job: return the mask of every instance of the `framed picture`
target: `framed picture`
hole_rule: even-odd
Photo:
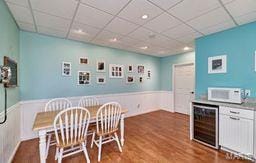
[[[128,65],[128,73],[132,73],[133,71],[133,65]]]
[[[127,76],[126,78],[126,82],[127,84],[131,84],[135,82],[135,80],[134,76]]]
[[[208,72],[209,74],[218,73],[226,73],[227,71],[227,56],[225,55],[220,55],[222,56],[209,57],[208,60]]]
[[[105,72],[105,61],[97,61],[97,70],[95,71],[100,72]]]
[[[90,72],[88,71],[78,71],[78,85],[86,85],[90,84],[90,77],[91,79]]]
[[[97,84],[105,84],[106,82],[106,78],[104,77],[97,77]]]
[[[142,83],[143,81],[143,77],[139,77],[139,82]]]
[[[80,57],[79,59],[79,63],[82,64],[88,64],[88,58],[86,57]]]
[[[148,70],[147,73],[147,79],[151,79],[151,70]]]
[[[144,74],[144,66],[142,65],[138,65],[138,73],[140,74]]]
[[[71,76],[71,62],[62,62],[62,76]]]
[[[123,65],[111,64],[109,66],[109,77],[112,78],[123,78],[124,76]]]

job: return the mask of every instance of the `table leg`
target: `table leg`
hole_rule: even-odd
[[[40,160],[40,163],[46,163],[46,130],[40,130],[39,133],[39,140],[40,138],[39,143]]]
[[[121,144],[123,147],[124,143],[124,114],[122,114],[121,117],[121,123],[120,121],[121,125],[120,123],[121,138]]]

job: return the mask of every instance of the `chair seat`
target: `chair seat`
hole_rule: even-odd
[[[80,144],[84,142],[86,142],[87,139],[85,138],[81,138],[81,139],[74,141],[74,139],[72,143],[70,139],[68,143],[65,142],[67,141],[63,142],[61,138],[59,141],[59,144],[58,142],[56,146],[60,148],[66,148],[72,146],[74,146]]]
[[[96,125],[94,129],[91,130],[97,134],[97,136],[104,136],[112,134],[118,131],[118,128],[105,133],[106,132],[103,133],[102,131],[98,132],[96,130]]]

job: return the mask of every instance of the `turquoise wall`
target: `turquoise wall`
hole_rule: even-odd
[[[160,65],[161,77],[161,81],[160,79],[161,85],[161,90],[170,91],[172,91],[172,68],[173,64],[187,63],[192,62],[194,63],[195,61],[195,53],[193,52],[188,52],[190,53],[186,53],[174,55],[166,57],[161,58],[160,61],[161,67]]]
[[[160,85],[159,81],[160,77],[160,59],[156,57],[133,53],[115,49],[88,44],[86,44],[74,41],[50,37],[28,32],[20,31],[21,52],[20,63],[21,70],[20,87],[21,99],[23,100],[42,99],[60,97],[91,95],[128,92],[149,91],[160,90]],[[150,69],[152,75],[151,79],[146,79],[146,73],[144,76],[144,82],[139,84],[138,80],[139,76],[137,73],[133,73],[137,80],[135,84],[126,84],[125,79],[108,79],[108,64],[122,64],[126,66],[131,63],[135,66],[142,63],[145,67],[145,70]],[[77,86],[77,71],[84,70],[90,71],[92,75],[91,84],[86,86]],[[71,62],[72,64],[72,77],[63,77],[61,74],[61,65],[62,61]],[[106,73],[96,73],[96,60],[105,60],[107,67]],[[98,85],[96,82],[96,77],[106,75],[106,85]],[[79,57],[89,57],[89,65],[79,65]]]
[[[18,62],[19,60],[19,30],[16,25],[16,24],[11,15],[6,5],[3,0],[0,0],[0,50],[0,65],[3,65],[3,58],[4,56],[8,56]],[[19,101],[19,88],[17,87],[15,88],[9,88],[8,91],[8,107],[9,107],[15,104]],[[4,91],[2,83],[0,86],[0,113],[4,108]]]
[[[254,59],[254,55],[256,48],[256,22],[228,30],[204,37],[200,38],[196,40],[196,94],[201,95],[206,94],[208,87],[239,87],[249,89],[251,89],[251,96],[256,98],[256,73],[254,69],[255,62]],[[208,74],[208,57],[222,55],[227,54],[227,73],[223,74]]]

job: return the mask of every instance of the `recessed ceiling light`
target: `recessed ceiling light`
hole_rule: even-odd
[[[83,35],[88,34],[81,29],[77,29],[72,31],[77,34],[82,34]]]
[[[191,49],[191,48],[187,46],[182,49],[185,51],[187,51]]]
[[[147,19],[148,18],[148,14],[147,16],[146,14],[142,16],[142,19]]]
[[[140,47],[140,49],[145,50],[149,48],[146,46],[142,46],[144,47]]]
[[[117,40],[117,38],[113,38],[108,41],[112,42],[116,42]]]

